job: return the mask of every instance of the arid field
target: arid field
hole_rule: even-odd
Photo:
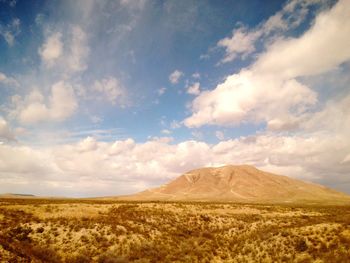
[[[292,205],[272,205],[225,203],[140,202],[126,202],[91,200],[0,199],[0,248],[1,262],[350,262],[350,206]]]

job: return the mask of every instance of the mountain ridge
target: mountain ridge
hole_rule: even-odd
[[[220,167],[210,167],[195,169],[185,173],[164,185],[135,194],[118,198],[125,200],[145,200],[178,201],[223,201],[246,202],[270,202],[281,203],[309,201],[321,202],[323,201],[350,202],[350,196],[344,193],[339,192],[321,185],[263,171],[249,165],[228,165]]]

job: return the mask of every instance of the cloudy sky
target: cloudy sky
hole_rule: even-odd
[[[164,183],[191,169],[206,166],[217,166],[227,164],[250,164],[265,170],[323,184],[350,194],[350,0],[240,1],[161,1],[141,0],[99,1],[95,0],[51,1],[0,0],[0,193],[25,193],[56,196],[97,196],[133,193]]]

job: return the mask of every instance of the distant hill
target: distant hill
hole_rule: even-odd
[[[30,194],[12,193],[7,193],[3,194],[0,194],[0,198],[7,199],[50,199],[54,200],[69,199],[69,198],[61,196],[41,196]],[[71,198],[74,199],[76,198]]]
[[[6,193],[4,194],[0,194],[0,198],[36,198],[36,196],[31,194],[22,194],[10,193]]]
[[[328,188],[324,186],[290,178],[285,176],[278,175],[262,171],[252,166],[244,165],[230,165],[216,168],[203,168],[190,171],[182,175],[169,183],[159,187],[141,192],[137,194],[118,198],[126,200],[161,200],[206,201],[223,201],[246,202],[266,202],[281,203],[311,201],[316,202],[350,202],[350,196]]]

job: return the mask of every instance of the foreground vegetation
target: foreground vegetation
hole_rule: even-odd
[[[213,203],[166,203],[152,202],[144,203],[83,200],[0,199],[0,262],[350,262],[350,206],[308,206]]]

